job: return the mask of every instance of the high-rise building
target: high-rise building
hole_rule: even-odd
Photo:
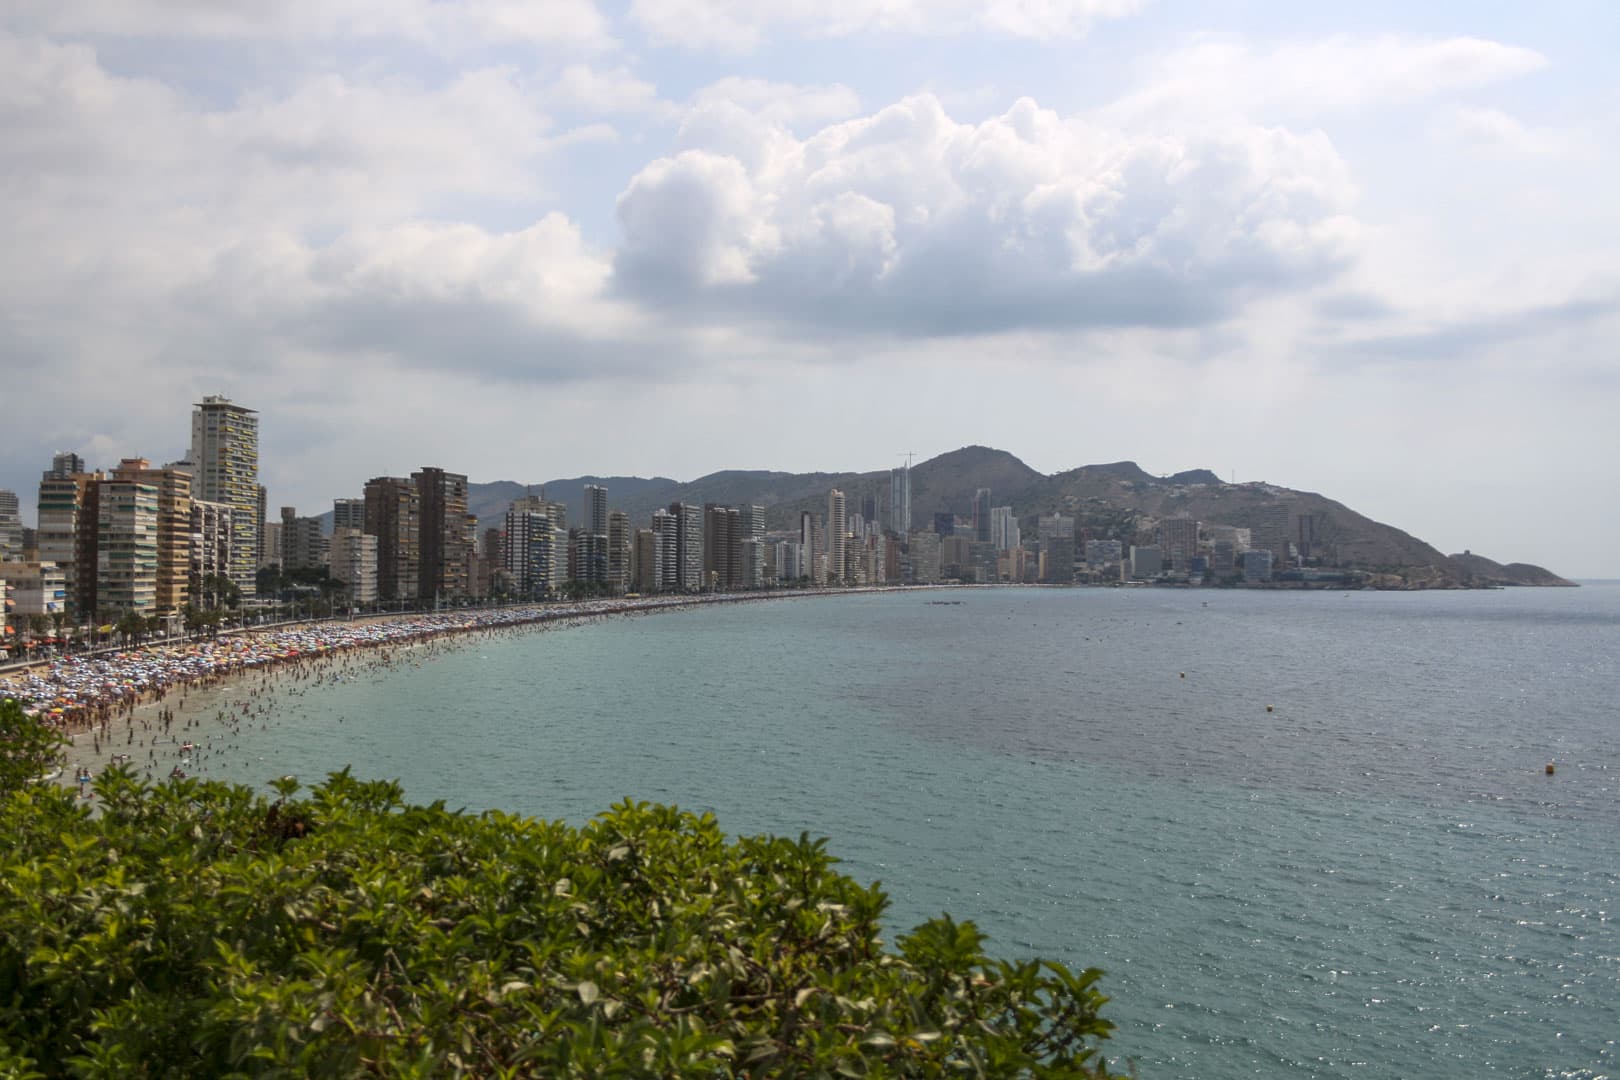
[[[97,540],[96,585],[97,603],[102,609],[120,613],[132,611],[144,616],[155,613],[158,564],[158,488],[140,475],[141,469],[131,468],[100,481],[96,522]]]
[[[199,606],[212,598],[212,582],[221,577],[228,577],[231,544],[234,533],[231,521],[234,510],[230,505],[193,498],[191,502],[188,586],[189,594]]]
[[[355,606],[364,606],[377,602],[377,560],[378,538],[349,526],[335,528],[331,538],[329,558],[329,577],[347,586],[348,602]]]
[[[972,504],[972,517],[974,532],[973,539],[980,543],[992,543],[990,504],[991,492],[989,488],[979,488],[975,493]]]
[[[63,571],[68,613],[83,623],[94,616],[94,599],[87,608],[82,604],[80,594],[82,587],[79,573],[78,542],[82,521],[89,532],[94,532],[94,519],[85,515],[84,508],[89,488],[96,477],[82,471],[82,463],[76,455],[58,454],[51,470],[44,473],[39,488],[37,526],[39,561],[56,563]],[[81,471],[63,473],[58,470],[64,465],[77,465]],[[92,573],[88,591],[93,598],[94,584]]]
[[[630,521],[628,515],[621,511],[609,511],[607,518],[607,581],[614,591],[621,593],[629,589],[631,581],[631,565],[633,554]]]
[[[467,596],[469,589],[469,547],[466,537],[468,481],[464,474],[449,473],[439,467],[425,467],[412,475],[420,500],[420,533],[417,595],[424,603]]]
[[[53,455],[51,469],[44,475],[48,478],[65,478],[86,472],[83,459],[75,453],[64,451],[60,451]]]
[[[655,592],[661,587],[661,556],[659,544],[659,534],[652,528],[635,531],[632,580],[635,590],[641,592]],[[664,511],[656,511],[655,518]]]
[[[909,463],[891,471],[890,516],[890,530],[900,537],[906,537],[911,528],[911,511],[910,468]]]
[[[876,523],[878,519],[878,499],[874,493],[861,496],[859,512],[866,522]]]
[[[819,548],[815,515],[809,511],[801,511],[800,515],[798,536],[799,552],[797,578],[806,578],[814,580],[814,556]]]
[[[710,503],[704,505],[704,572],[705,586],[723,590],[737,589],[737,568],[738,514],[735,508]]]
[[[681,586],[678,563],[680,520],[677,515],[666,510],[655,510],[652,516],[651,529],[655,536],[657,549],[654,564],[658,590],[678,590]]]
[[[258,530],[255,549],[256,555],[256,566],[261,569],[274,560],[270,557],[279,554],[279,538],[272,542],[266,531],[269,524],[267,487],[258,484],[256,491],[256,499],[257,509],[256,518]]]
[[[187,462],[173,463],[162,468],[152,468],[146,459],[123,459],[112,474],[113,478],[135,480],[151,484],[156,488],[158,517],[156,527],[157,557],[154,604],[149,614],[171,619],[179,615],[190,601],[192,466]]]
[[[92,623],[97,613],[97,564],[99,484],[105,478],[100,472],[59,475],[56,467],[67,456],[82,465],[75,456],[58,454],[52,470],[43,474],[39,490],[37,543],[40,562],[56,562],[63,570],[69,612],[80,625]]]
[[[419,597],[420,565],[421,500],[416,484],[403,477],[377,477],[366,482],[365,489],[365,533],[377,537],[377,587],[379,601],[414,601]]]
[[[1295,517],[1296,530],[1295,534],[1297,554],[1302,561],[1312,558],[1315,554],[1316,540],[1316,519],[1312,514],[1301,513]]]
[[[561,592],[567,577],[568,535],[565,527],[566,511],[562,505],[548,502],[541,496],[526,495],[512,502],[506,516],[504,564],[515,596],[529,599]]]
[[[1161,546],[1170,570],[1185,573],[1190,569],[1191,562],[1198,552],[1198,522],[1190,517],[1165,518],[1161,523]]]
[[[19,500],[16,492],[6,489],[0,489],[0,561],[9,561],[20,560],[22,555],[22,525]]]
[[[338,498],[333,501],[333,529],[344,528],[364,530],[365,510],[365,502],[363,498]]]
[[[584,500],[586,520],[583,524],[591,534],[602,535],[607,534],[608,516],[608,489],[604,486],[587,483],[584,487]]]
[[[696,505],[677,502],[670,505],[668,512],[676,518],[676,543],[675,560],[678,588],[683,591],[695,592],[702,588],[704,575],[703,556],[703,525],[702,508]]]
[[[1259,508],[1251,532],[1250,550],[1263,550],[1272,552],[1272,564],[1267,569],[1268,581],[1271,570],[1286,567],[1289,562],[1292,531],[1292,509],[1287,503],[1273,503]]]
[[[920,531],[909,534],[905,561],[909,564],[909,577],[906,572],[906,564],[902,565],[902,579],[914,584],[931,584],[941,580],[941,535],[933,531]]]
[[[263,494],[258,482],[258,416],[255,411],[233,403],[225,397],[209,395],[193,407],[190,458],[194,470],[192,496],[233,507],[230,569],[227,576],[234,582],[245,599],[256,595],[256,575],[260,553],[260,534],[263,517]]]
[[[991,525],[990,542],[994,544],[997,550],[1003,552],[1009,551],[1021,546],[1021,531],[1011,506],[991,508]]]
[[[316,517],[299,517],[294,507],[281,507],[280,512],[279,561],[283,571],[311,570],[327,563],[327,544],[320,519]]]
[[[847,525],[844,492],[835,488],[828,492],[828,510],[826,522],[828,566],[828,576],[832,584],[841,584],[846,575],[845,557],[847,545]]]

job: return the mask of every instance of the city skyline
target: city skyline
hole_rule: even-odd
[[[272,505],[318,507],[422,460],[483,480],[657,474],[687,480],[726,468],[875,473],[971,444],[1005,447],[1043,473],[1128,458],[1159,475],[1194,468],[1323,493],[1448,551],[1470,549],[1583,577],[1620,577],[1611,544],[1620,508],[1586,484],[1582,466],[1620,456],[1610,417],[1620,410],[1620,211],[1608,196],[1620,167],[1620,88],[1605,45],[1620,36],[1620,9],[1599,2],[1496,11],[1459,3],[1321,9],[1274,3],[1065,0],[1035,8],[994,0],[753,8],[717,0],[602,5],[573,0],[528,11],[401,0],[248,11],[74,1],[19,6],[0,16],[0,91],[19,104],[0,120],[12,208],[0,237],[0,486],[27,496],[51,452],[74,451],[95,468],[185,457],[185,404],[221,394],[260,411],[262,474]]]

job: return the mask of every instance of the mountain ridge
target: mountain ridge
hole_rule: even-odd
[[[1152,544],[1154,528],[1167,517],[1191,516],[1208,524],[1258,528],[1267,508],[1286,505],[1297,530],[1300,517],[1308,518],[1311,543],[1333,565],[1368,572],[1383,583],[1413,586],[1573,585],[1555,573],[1526,563],[1501,564],[1469,552],[1450,556],[1397,527],[1379,522],[1319,493],[1254,482],[1230,484],[1208,469],[1197,468],[1157,477],[1130,460],[1085,465],[1046,475],[1005,450],[969,444],[911,465],[911,530],[930,528],[935,513],[970,516],[975,491],[989,487],[993,506],[1011,506],[1029,535],[1039,514],[1070,514],[1094,538],[1117,539],[1124,544]],[[567,505],[570,526],[584,520],[583,486],[592,482],[607,487],[610,508],[628,513],[635,528],[645,528],[652,512],[673,502],[761,505],[770,530],[793,529],[802,510],[825,514],[829,488],[843,490],[848,514],[858,513],[868,497],[878,502],[880,525],[888,525],[890,471],[793,473],[766,469],[724,469],[684,482],[665,477],[575,477],[530,484],[507,480],[469,483],[469,511],[479,516],[480,528],[498,527],[510,500],[532,490]]]

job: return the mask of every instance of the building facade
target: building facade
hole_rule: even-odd
[[[398,477],[377,477],[366,482],[365,489],[365,532],[377,538],[377,585],[379,601],[416,601],[419,595],[420,563],[420,499],[416,485],[409,479]]]
[[[263,491],[258,482],[258,414],[222,396],[206,396],[193,410],[189,461],[193,468],[192,496],[233,507],[230,567],[228,575],[246,599],[256,595],[256,574],[262,552],[261,527],[264,518]]]
[[[329,574],[332,579],[343,583],[347,588],[349,604],[356,606],[368,606],[378,600],[378,538],[350,526],[334,529],[329,550]]]
[[[412,482],[416,485],[420,504],[418,577],[417,596],[423,602],[462,597],[468,594],[469,550],[466,535],[468,480],[464,474],[451,473],[437,467],[425,467],[412,475]]]

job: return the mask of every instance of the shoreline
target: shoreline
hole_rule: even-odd
[[[146,770],[148,779],[162,779],[153,769],[183,777],[194,759],[184,746],[206,755],[207,747],[183,735],[194,730],[200,740],[210,710],[218,725],[238,725],[256,715],[249,701],[269,692],[282,679],[354,678],[361,671],[392,667],[398,653],[427,645],[446,646],[485,637],[568,628],[612,616],[645,614],[720,604],[964,587],[895,585],[847,589],[810,589],[635,598],[414,614],[401,618],[386,615],[295,624],[259,631],[244,631],[199,642],[167,643],[88,658],[63,658],[0,675],[0,698],[15,698],[65,735],[59,784],[67,787],[77,781],[88,799],[96,772],[117,762]],[[247,700],[228,700],[245,687]]]

